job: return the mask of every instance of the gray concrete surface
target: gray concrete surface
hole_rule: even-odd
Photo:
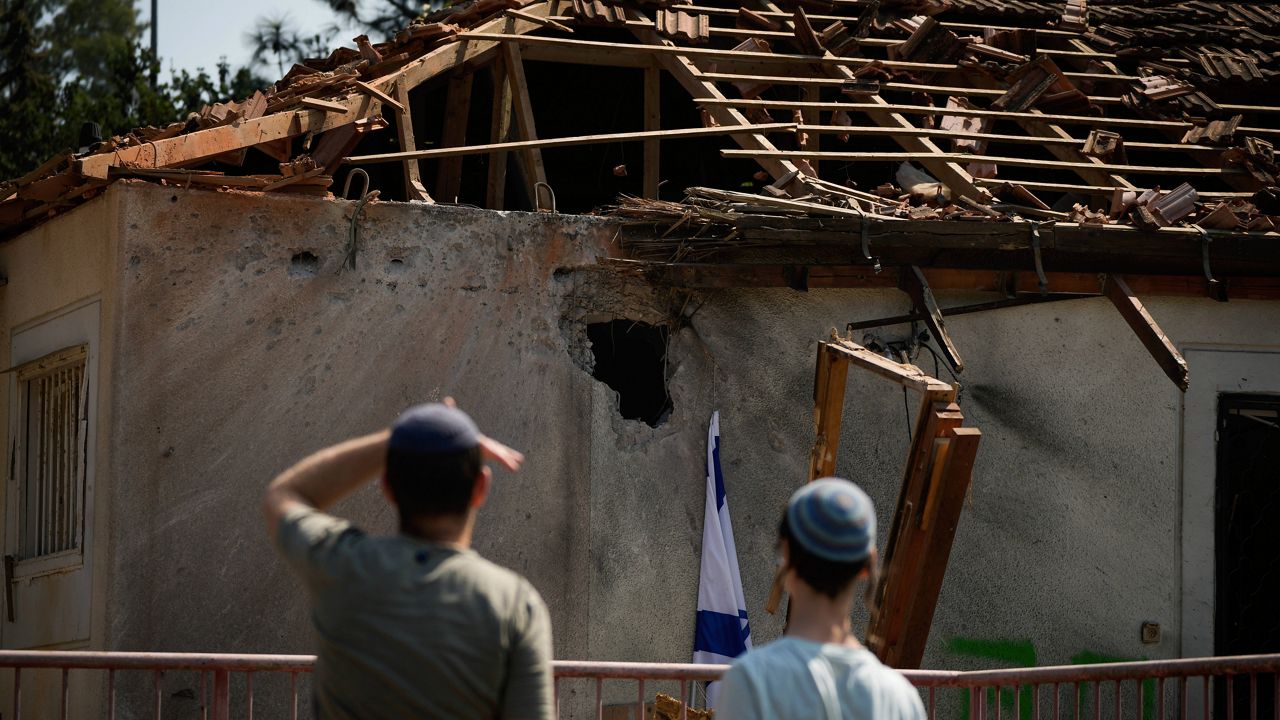
[[[311,649],[305,597],[268,546],[257,505],[264,483],[294,460],[331,442],[380,427],[411,403],[452,393],[486,430],[527,452],[526,471],[499,477],[476,538],[480,552],[529,576],[551,605],[558,658],[684,661],[691,655],[704,493],[704,443],[710,412],[721,410],[724,470],[755,642],[774,639],[782,625],[762,610],[773,568],[776,524],[787,496],[804,478],[812,431],[812,381],[816,340],[848,321],[897,314],[908,308],[902,293],[876,290],[724,290],[685,298],[601,271],[593,262],[614,235],[602,220],[401,204],[374,205],[363,223],[357,270],[339,273],[351,203],[119,184],[109,194],[120,207],[114,307],[110,483],[108,538],[105,647],[123,649],[304,653]],[[1179,645],[1179,395],[1106,300],[1083,300],[957,317],[948,323],[966,361],[961,406],[984,437],[926,655],[927,667],[964,668],[1177,655]],[[613,392],[589,376],[585,323],[614,317],[673,324],[668,361],[674,413],[657,429],[617,415]],[[908,444],[908,410],[898,386],[853,370],[837,467],[873,495],[886,534]],[[1148,306],[1176,343],[1235,343],[1280,348],[1280,303],[1152,298]],[[375,531],[391,531],[393,516],[372,487],[337,508]],[[1161,644],[1141,645],[1138,627],[1148,621],[1163,625]],[[304,250],[319,258],[315,266],[297,267],[290,259]],[[942,292],[944,307],[973,296]],[[610,699],[634,699],[628,687]]]

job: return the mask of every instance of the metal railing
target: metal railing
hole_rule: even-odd
[[[938,717],[944,691],[953,695],[944,715],[1002,720],[1006,711],[1013,718],[1102,718],[1105,705],[1109,718],[1216,718],[1234,719],[1245,704],[1250,719],[1269,718],[1280,720],[1280,654],[972,671],[907,670],[903,673],[921,693],[930,719]],[[0,651],[0,668],[13,668],[12,703],[14,720],[21,720],[24,670],[61,671],[59,718],[69,717],[70,670],[106,670],[106,717],[115,720],[117,672],[151,672],[154,716],[160,719],[164,700],[162,682],[166,672],[199,672],[199,716],[204,720],[227,720],[232,716],[232,673],[243,673],[244,717],[254,718],[254,674],[288,675],[290,717],[298,718],[299,676],[312,672],[316,657],[308,655],[62,651]],[[594,716],[604,717],[605,682],[636,682],[635,718],[645,717],[648,687],[661,683],[679,684],[679,699],[688,700],[692,683],[716,680],[728,669],[726,665],[576,661],[553,662],[558,707],[563,682],[585,680],[594,685]],[[49,708],[38,708],[44,717]]]

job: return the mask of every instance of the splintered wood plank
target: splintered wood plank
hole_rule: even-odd
[[[402,151],[411,151],[416,149],[408,84],[404,82],[398,82],[395,88],[396,99],[404,109],[398,116],[396,125],[399,144]],[[406,197],[411,200],[432,201],[421,181],[419,161],[415,159],[403,160],[403,173]]]
[[[323,134],[311,153],[312,158],[320,165],[328,169],[328,174],[332,174],[347,155],[352,152],[361,139],[361,135],[354,124],[348,124],[329,131]]]
[[[299,102],[302,106],[332,113],[345,114],[351,109],[342,103],[309,97],[302,97]]]
[[[262,187],[262,191],[267,192],[276,190],[314,178],[326,173],[326,167],[317,167],[303,173],[279,179]]]
[[[288,162],[292,157],[292,138],[284,138],[279,140],[263,143],[253,146],[257,150],[280,162]]]
[[[645,68],[644,73],[644,131],[659,131],[661,127],[661,107],[660,103],[661,73],[657,68]],[[642,192],[645,198],[657,199],[658,195],[660,176],[660,141],[655,137],[644,142],[644,150]]]
[[[497,62],[490,66],[493,82],[493,106],[490,134],[490,145],[504,144],[509,141],[512,122],[512,94],[503,63]],[[507,167],[509,153],[506,149],[490,152],[485,206],[490,209],[501,210],[504,206]]]
[[[61,169],[64,162],[68,161],[73,155],[69,152],[64,152],[56,155],[43,163],[38,167],[25,175],[17,179],[4,184],[4,188],[0,190],[0,201],[6,200],[18,192],[19,188],[43,179],[47,176]]]
[[[241,148],[298,136],[308,133],[320,133],[355,121],[376,113],[381,103],[363,94],[354,94],[336,102],[349,108],[350,112],[340,114],[311,109],[281,112],[234,124],[205,129],[141,145],[88,156],[75,161],[74,165],[81,176],[108,179],[110,167],[163,168],[195,163]]]
[[[911,584],[902,583],[894,595],[903,601],[894,604],[903,609],[899,631],[893,644],[887,647],[880,659],[893,667],[906,668],[920,668],[945,576],[947,566],[972,476],[972,472],[982,432],[975,428],[956,427],[944,432],[937,443],[947,449],[937,456],[937,464],[933,470],[924,500],[924,507],[918,521],[919,542],[914,544],[917,563]]]
[[[1105,293],[1140,340],[1168,377],[1184,392],[1189,388],[1189,368],[1187,362],[1133,292],[1123,277],[1116,275],[1112,275],[1107,278]]]
[[[963,424],[963,415],[953,402],[934,402],[926,400],[921,405],[891,528],[881,560],[880,582],[875,592],[875,609],[868,628],[869,647],[885,662],[891,657],[896,661],[903,631],[909,620],[912,590],[918,583],[927,536],[919,527],[933,482],[938,478],[951,449],[946,435]]]
[[[507,43],[503,47],[507,76],[512,92],[514,116],[517,135],[523,140],[530,141],[538,139],[535,122],[519,47],[516,43]],[[548,182],[540,149],[533,148],[521,151],[531,205],[536,209],[538,205],[538,184]]]
[[[851,341],[837,338],[822,344],[846,356],[855,364],[880,376],[925,394],[929,397],[944,397],[950,400],[955,398],[955,390],[949,385],[926,374],[915,365],[907,365],[890,360],[874,352]]]
[[[846,388],[849,359],[846,355],[833,351],[826,343],[819,343],[814,388],[814,409],[815,443],[811,452],[809,474],[810,481],[823,477],[834,476]]]
[[[955,345],[946,329],[945,321],[921,269],[914,265],[902,270],[900,274],[900,286],[912,300],[915,311],[921,314],[927,327],[937,341],[947,361],[958,374],[965,368]]]
[[[360,90],[382,102],[383,104],[392,108],[398,113],[405,112],[405,106],[388,94],[377,88],[358,79],[355,83]]]
[[[472,90],[473,73],[468,73],[451,77],[448,83],[441,145],[446,148],[459,147],[465,145]],[[457,202],[460,189],[462,166],[462,156],[441,158],[438,166],[434,197],[444,202]]]

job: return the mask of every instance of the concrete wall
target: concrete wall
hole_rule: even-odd
[[[8,280],[0,290],[0,320],[4,329],[4,341],[0,343],[0,366],[7,368],[34,358],[13,358],[11,352],[14,336],[55,323],[77,309],[98,309],[98,326],[89,337],[79,338],[90,342],[89,373],[94,399],[89,423],[99,429],[110,424],[112,385],[98,381],[112,374],[113,338],[105,330],[114,320],[114,274],[112,266],[118,232],[117,197],[110,195],[84,205],[0,245],[0,271]],[[110,462],[111,448],[104,433],[96,433],[94,446],[89,449],[88,494],[103,500],[90,505],[91,513],[85,518],[87,538],[83,570],[40,575],[15,583],[15,623],[6,622],[0,637],[5,648],[30,646],[25,638],[38,637],[54,641],[53,645],[39,644],[50,649],[95,648],[104,647],[107,604],[102,583],[92,579],[104,567],[108,554],[109,498],[112,492],[109,473],[99,471]],[[37,673],[23,681],[25,707],[55,706],[60,680],[51,673]],[[14,429],[10,425],[16,405],[12,375],[6,374],[0,384],[0,434],[12,448]],[[0,494],[0,523],[5,525],[0,537],[15,535],[16,508],[6,506],[16,496],[12,462],[8,463],[5,492]],[[79,702],[95,704],[101,687],[90,676],[77,674],[71,678],[72,695]],[[0,688],[0,705],[11,707],[9,682]],[[88,596],[68,597],[68,580],[73,591],[92,588]],[[74,630],[68,626],[67,617],[74,616]],[[17,549],[6,546],[5,552],[17,554]]]
[[[104,574],[107,646],[124,650],[307,652],[311,648],[305,598],[269,548],[257,508],[262,487],[274,474],[313,449],[382,426],[408,404],[452,393],[488,432],[527,452],[527,468],[518,475],[500,475],[477,536],[480,552],[529,576],[551,606],[560,658],[683,661],[690,656],[702,527],[706,424],[712,411],[721,410],[724,468],[755,642],[776,638],[781,622],[762,611],[773,567],[776,524],[787,495],[803,481],[812,434],[812,381],[816,339],[848,321],[902,313],[908,302],[896,291],[733,290],[684,297],[595,267],[614,230],[600,220],[400,204],[374,205],[362,223],[357,269],[340,273],[351,203],[118,184],[111,191],[124,230],[105,275],[118,289],[110,405],[111,555]],[[1179,395],[1106,300],[1083,300],[958,317],[948,323],[967,363],[961,406],[984,437],[927,653],[926,666],[964,668],[1178,655],[1180,582]],[[590,377],[585,323],[615,317],[673,324],[668,363],[675,411],[658,429],[618,416],[612,391]],[[908,413],[899,387],[853,370],[837,467],[875,498],[886,534],[908,444]],[[1280,303],[1152,298],[1148,307],[1176,342],[1280,347]],[[391,531],[395,519],[371,487],[337,508],[375,531]],[[1165,636],[1158,646],[1139,643],[1140,623],[1160,622]],[[167,691],[191,690],[198,680],[172,678]],[[292,262],[303,251],[319,258],[314,265]],[[943,305],[972,298],[940,293]]]

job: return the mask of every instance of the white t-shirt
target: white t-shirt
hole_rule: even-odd
[[[824,644],[797,638],[785,637],[758,649],[748,652],[733,663],[719,690],[717,714],[718,720],[753,720],[766,718],[782,720],[923,720],[925,713],[919,693],[900,673],[884,665],[867,649],[835,644]]]

